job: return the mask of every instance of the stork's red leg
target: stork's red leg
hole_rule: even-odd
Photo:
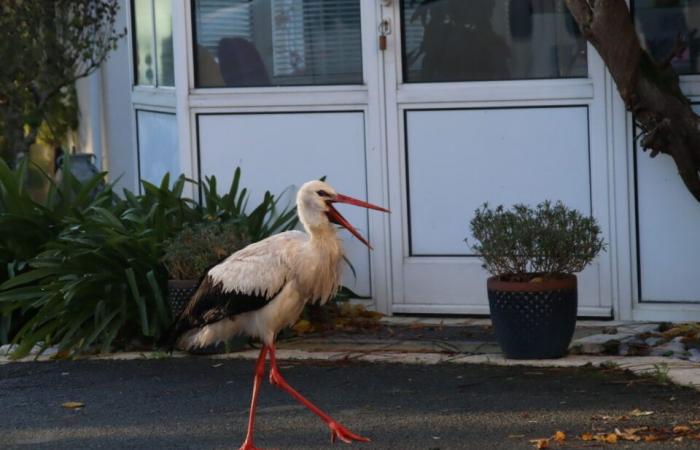
[[[239,450],[258,450],[253,443],[253,434],[254,430],[255,414],[260,385],[265,371],[265,361],[268,350],[267,346],[263,345],[256,363],[255,370],[252,397],[249,415],[249,419],[246,437],[244,442]]]
[[[277,367],[275,348],[274,344],[269,346],[270,358],[270,382],[274,385],[284,390],[318,416],[327,424],[331,431],[331,441],[334,442],[338,439],[350,444],[352,441],[369,442],[369,439],[356,434],[350,431],[342,425],[337,422],[304,397],[287,383],[281,375]]]

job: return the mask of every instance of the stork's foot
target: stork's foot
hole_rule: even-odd
[[[261,450],[253,445],[253,443],[246,440],[239,449],[240,450]]]
[[[356,434],[352,432],[346,428],[342,425],[334,421],[330,421],[328,425],[331,431],[331,442],[335,443],[336,439],[339,439],[344,442],[349,444],[354,441],[363,442],[368,442],[371,440],[364,437]]]

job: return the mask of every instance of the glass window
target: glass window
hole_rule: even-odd
[[[300,85],[362,84],[362,57],[359,0],[194,0],[196,80],[198,87],[232,87]]]
[[[167,86],[174,86],[173,48],[172,29],[172,0],[155,0],[154,4],[155,8],[155,35],[156,53],[158,58],[157,65],[157,81],[158,85]]]
[[[583,77],[587,76],[587,45],[562,0],[402,0],[403,64],[405,82],[433,82]]]
[[[683,74],[700,73],[700,67],[698,63],[698,55],[700,51],[699,36],[693,35],[700,26],[700,0],[635,0],[633,6],[635,21],[641,44],[657,61],[665,61],[670,54],[678,36],[688,39],[688,48],[674,59],[670,62],[677,72]]]
[[[134,41],[135,80],[137,85],[156,86],[174,86],[173,50],[172,35],[172,5],[171,0],[133,0],[132,7],[134,35]]]
[[[135,0],[132,7],[134,30],[134,50],[135,54],[134,58],[136,67],[136,84],[155,86],[155,72],[152,39],[153,20],[152,11],[150,0]]]

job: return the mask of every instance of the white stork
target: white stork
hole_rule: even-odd
[[[369,248],[369,242],[333,207],[333,203],[346,203],[386,212],[384,208],[337,193],[329,184],[321,181],[313,181],[303,184],[297,195],[297,212],[306,232],[286,231],[245,247],[210,269],[176,321],[171,337],[179,348],[192,349],[227,340],[238,334],[246,334],[260,339],[263,344],[256,365],[246,438],[239,450],[255,450],[253,439],[255,412],[260,383],[265,372],[265,363],[268,352],[270,357],[270,382],[288,393],[321,418],[331,430],[331,441],[339,439],[347,443],[354,441],[365,442],[369,440],[352,432],[331,418],[290,386],[279,373],[275,355],[275,338],[280,330],[295,323],[307,302],[325,303],[334,296],[339,286],[344,252],[334,224],[342,225]]]

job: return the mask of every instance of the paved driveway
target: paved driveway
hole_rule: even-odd
[[[352,430],[372,438],[371,444],[356,444],[349,448],[384,449],[506,449],[533,448],[528,439],[551,436],[558,429],[570,436],[564,445],[551,448],[589,448],[595,444],[574,438],[585,432],[644,426],[666,428],[700,419],[700,393],[675,386],[662,386],[613,371],[594,369],[564,369],[441,364],[429,366],[417,365],[307,362],[280,363],[287,380]],[[0,366],[0,448],[74,449],[79,448],[112,449],[237,449],[244,436],[251,385],[252,361],[197,358],[120,361],[82,361],[18,363]],[[332,449],[324,425],[290,398],[266,384],[261,392],[257,444],[264,448],[293,449]],[[621,443],[609,448],[663,449],[671,443],[645,443]],[[592,419],[596,416],[624,416],[636,409],[654,413],[621,421]],[[66,401],[85,402],[83,410],[67,410],[61,406]],[[673,448],[700,448],[700,442],[685,439]],[[346,448],[341,442],[334,448]]]

